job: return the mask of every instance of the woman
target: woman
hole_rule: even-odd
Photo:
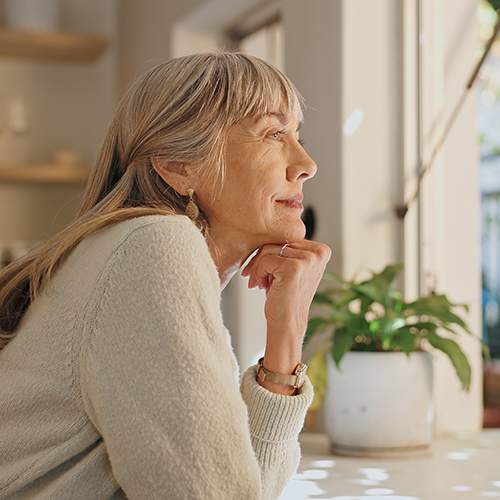
[[[331,253],[324,244],[303,240],[302,183],[315,174],[316,167],[297,140],[301,116],[300,96],[283,74],[264,62],[246,55],[220,52],[183,57],[159,65],[137,81],[122,100],[108,132],[76,221],[46,244],[0,274],[0,332],[4,348],[0,355],[0,498],[75,499],[129,498],[134,499],[276,499],[297,467],[300,452],[297,437],[313,393],[310,383],[300,375],[301,346],[311,300]],[[238,384],[238,369],[220,313],[220,291],[254,251],[259,250],[243,271],[251,286],[266,289],[267,344],[262,368],[249,367]]]

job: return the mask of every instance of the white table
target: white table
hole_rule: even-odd
[[[453,436],[436,439],[433,444],[431,456],[426,458],[389,459],[357,458],[335,456],[330,453],[328,439],[323,434],[302,433],[301,438],[303,457],[298,471],[282,495],[282,500],[304,500],[308,499],[349,500],[483,500],[487,498],[500,498],[500,429],[483,430],[480,434],[460,433]]]

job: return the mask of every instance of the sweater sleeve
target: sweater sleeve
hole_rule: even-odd
[[[269,499],[277,499],[297,469],[300,458],[300,447],[298,441],[298,435],[303,426],[305,415],[314,395],[312,385],[307,377],[298,394],[294,396],[288,396],[272,393],[258,384],[256,376],[256,366],[252,366],[244,374],[241,381],[241,390],[243,398],[248,407],[250,431],[252,443],[260,468],[262,487],[262,498]]]
[[[276,420],[279,412],[297,405],[280,405],[243,384],[243,393],[250,391],[248,410],[240,394],[236,362],[221,318],[219,281],[215,267],[202,236],[190,221],[182,219],[141,223],[125,236],[110,257],[87,308],[82,349],[80,379],[84,404],[89,416],[103,438],[115,477],[129,499],[258,499],[274,500],[281,492],[277,483],[267,490],[261,486],[268,476],[281,467],[288,472],[297,458],[298,449],[288,442],[295,440],[288,431],[279,436],[278,426],[266,424],[263,411]],[[257,441],[249,429],[249,418],[255,422]],[[284,460],[281,454],[289,451],[293,454]],[[276,440],[273,446],[265,441]],[[251,444],[256,446],[257,459]]]

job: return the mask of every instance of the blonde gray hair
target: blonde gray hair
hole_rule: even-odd
[[[218,51],[186,56],[164,62],[137,79],[122,98],[107,133],[75,221],[40,248],[12,264],[0,273],[0,350],[12,338],[26,309],[46,284],[55,270],[84,237],[109,224],[148,214],[184,214],[188,198],[179,195],[160,177],[151,164],[151,158],[196,165],[213,186],[214,198],[223,182],[225,167],[225,143],[228,129],[248,117],[275,112],[288,113],[302,120],[302,100],[294,85],[278,70],[260,59],[244,54]],[[195,223],[206,236],[209,232],[209,222],[202,212]]]

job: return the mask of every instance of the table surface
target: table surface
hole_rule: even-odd
[[[300,438],[303,455],[298,471],[283,493],[280,500],[304,500],[308,499],[339,500],[483,500],[487,498],[500,498],[500,429],[489,429],[477,434],[462,432],[452,436],[435,439],[432,448],[430,457],[395,459],[382,459],[334,456],[330,452],[328,439],[323,434],[303,433]]]

